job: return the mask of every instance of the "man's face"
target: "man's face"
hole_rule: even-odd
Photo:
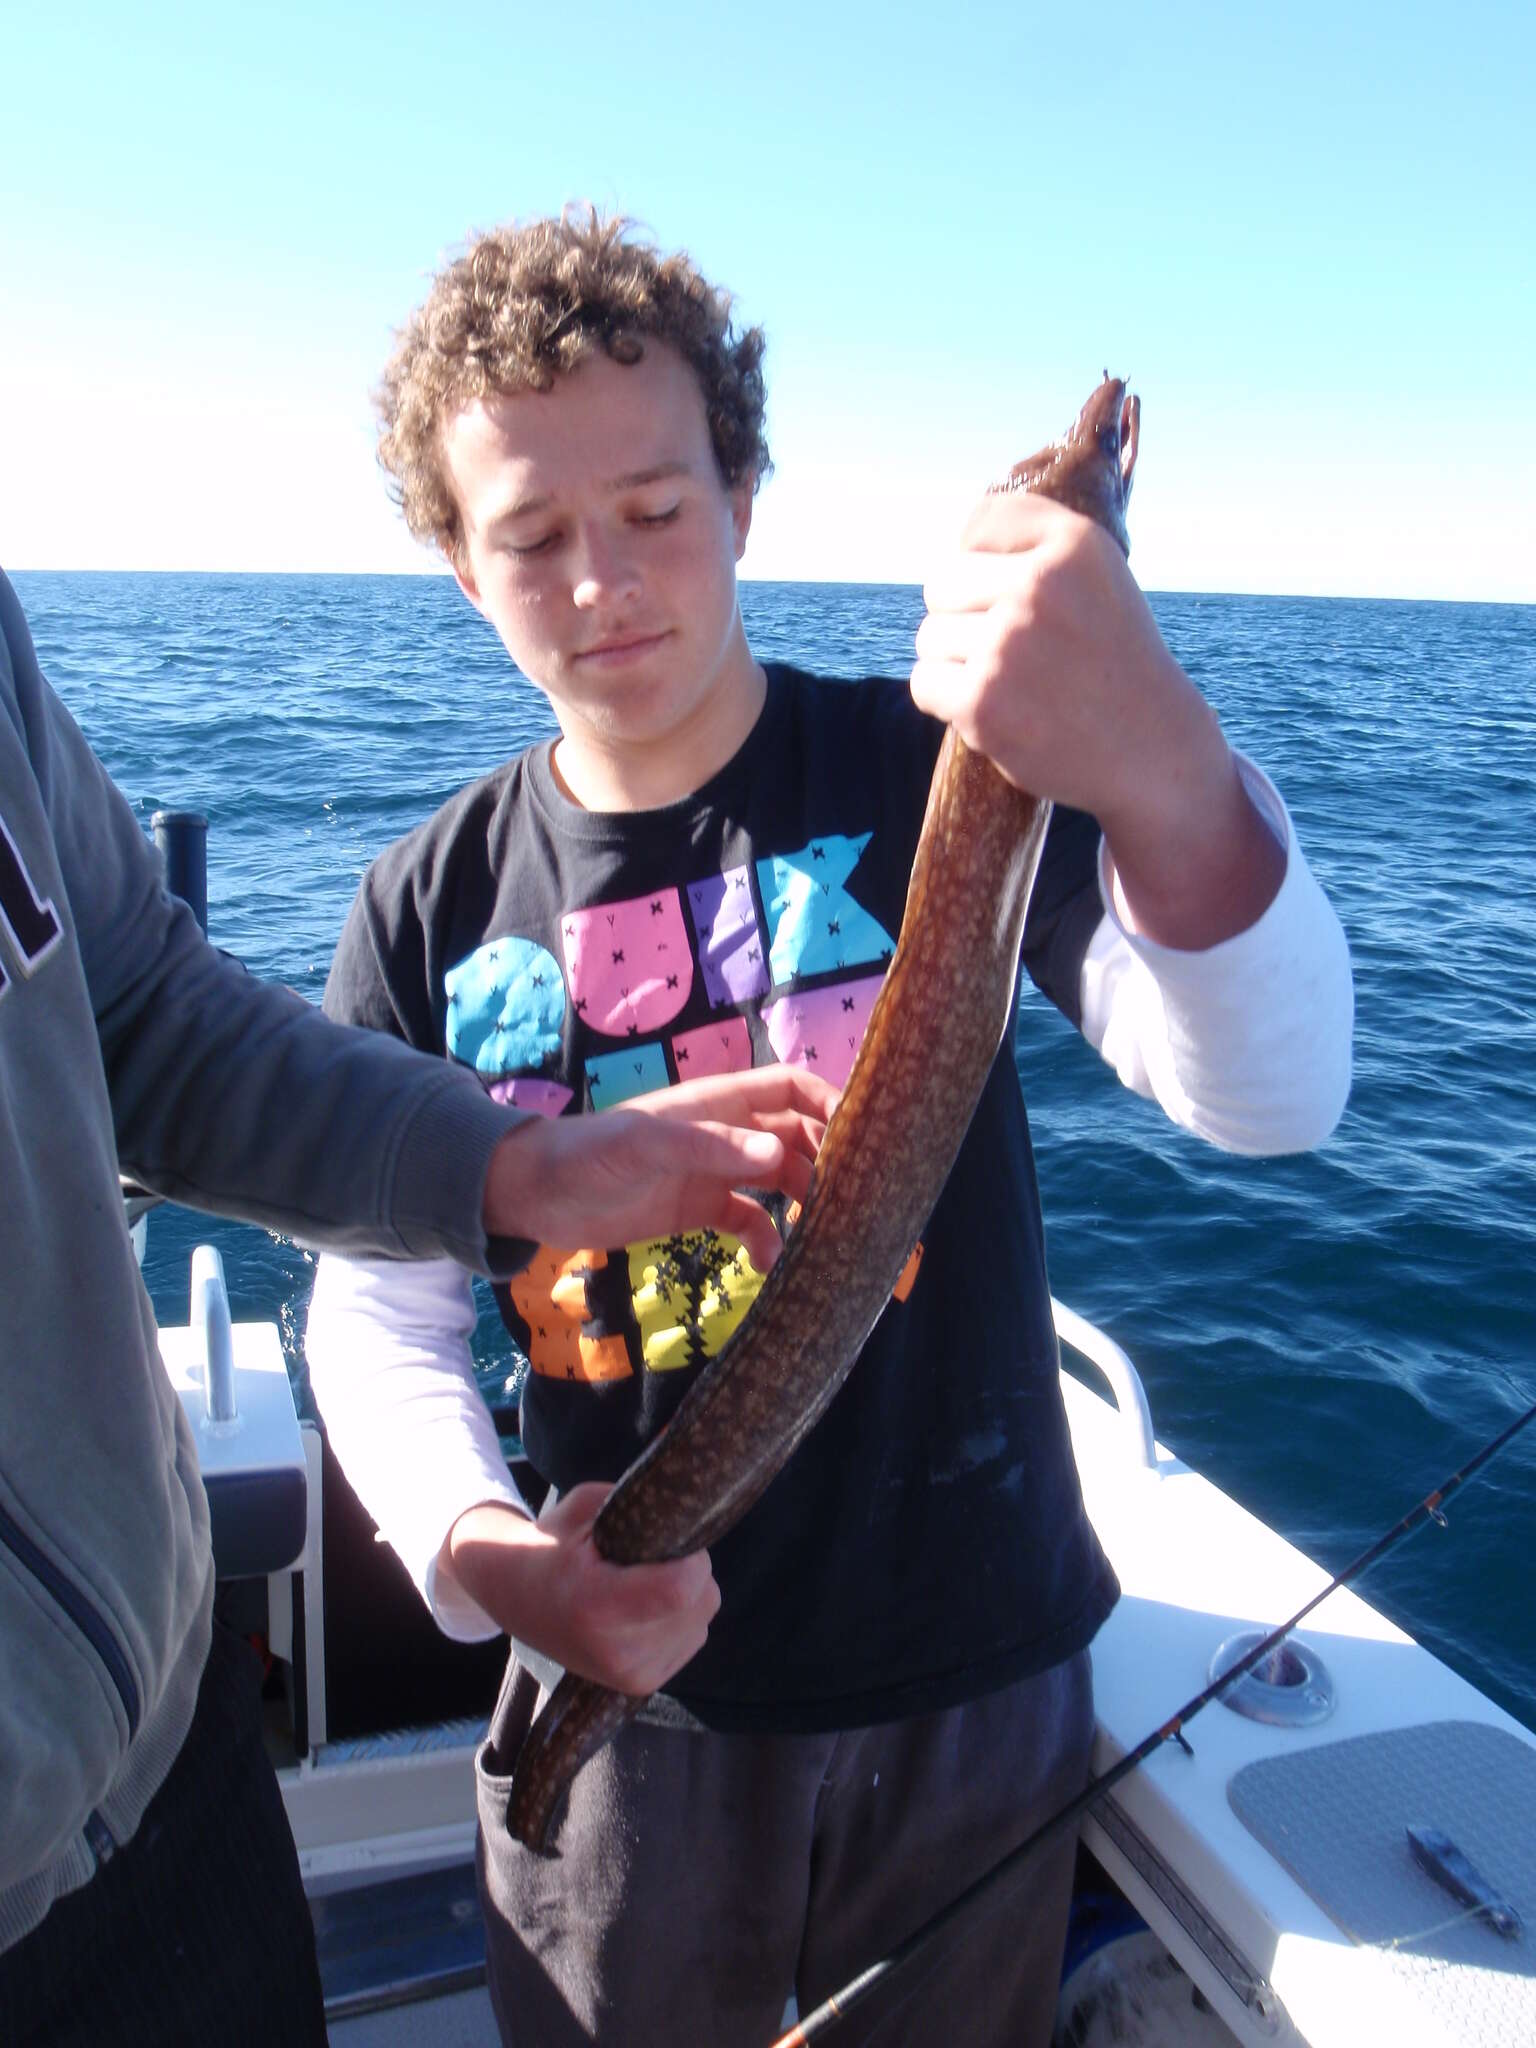
[[[698,754],[703,774],[714,772],[721,733],[756,714],[761,683],[741,631],[734,574],[751,524],[751,483],[727,491],[718,476],[697,378],[675,351],[651,342],[639,362],[625,366],[597,354],[545,391],[479,400],[453,420],[444,437],[446,463],[463,522],[461,588],[496,629],[519,668],[549,695],[565,736],[561,753],[573,767],[592,754],[623,779],[627,767],[666,756],[678,770],[684,794]],[[654,802],[655,779],[642,773]]]

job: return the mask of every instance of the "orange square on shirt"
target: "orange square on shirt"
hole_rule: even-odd
[[[512,1299],[529,1332],[527,1347],[531,1368],[542,1376],[593,1383],[629,1378],[634,1371],[623,1335],[592,1335],[584,1328],[591,1316],[586,1283],[592,1274],[605,1268],[608,1262],[606,1250],[563,1251],[541,1245],[526,1269],[508,1284]]]

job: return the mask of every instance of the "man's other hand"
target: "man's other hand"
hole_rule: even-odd
[[[704,1551],[668,1563],[619,1566],[602,1559],[592,1539],[593,1522],[610,1489],[600,1482],[577,1485],[533,1521],[499,1502],[471,1508],[456,1520],[438,1563],[510,1635],[569,1670],[619,1691],[645,1696],[660,1687],[701,1649],[721,1598]]]

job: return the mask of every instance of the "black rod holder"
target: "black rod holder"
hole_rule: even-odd
[[[167,889],[191,908],[203,933],[207,936],[207,868],[206,847],[208,824],[206,816],[191,812],[156,811],[151,818],[151,833],[162,858]]]

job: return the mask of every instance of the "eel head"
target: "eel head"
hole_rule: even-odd
[[[1066,435],[1018,463],[994,489],[994,494],[1036,490],[1103,526],[1127,555],[1130,549],[1125,517],[1139,445],[1140,400],[1128,391],[1125,381],[1106,374]]]

